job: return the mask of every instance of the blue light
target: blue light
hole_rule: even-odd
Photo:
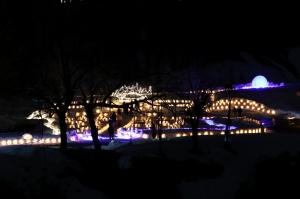
[[[269,86],[269,82],[267,80],[264,76],[259,75],[255,77],[252,81],[252,88],[267,88]]]

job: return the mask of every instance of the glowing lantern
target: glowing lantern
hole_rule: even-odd
[[[25,140],[30,140],[34,137],[30,134],[28,133],[26,133],[22,135],[22,138]]]

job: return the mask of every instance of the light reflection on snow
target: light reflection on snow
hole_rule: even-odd
[[[213,120],[209,119],[202,119],[202,121],[203,121],[207,124],[211,126],[214,126],[219,127],[223,130],[227,129],[226,128],[226,125],[224,124],[219,123],[215,123]],[[238,127],[232,126],[231,125],[229,129],[232,130],[236,129]]]

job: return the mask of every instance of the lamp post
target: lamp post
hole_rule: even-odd
[[[226,90],[227,90],[227,92],[229,103],[228,108],[227,119],[225,133],[225,141],[224,139],[226,146],[229,142],[230,129],[231,123],[231,93],[232,87],[233,86],[229,85]]]

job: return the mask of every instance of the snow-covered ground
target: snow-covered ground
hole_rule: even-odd
[[[61,198],[70,198],[74,199],[85,198],[107,198],[104,194],[98,191],[82,185],[76,178],[67,173],[72,170],[80,170],[78,163],[69,159],[58,150],[58,148],[52,147],[23,146],[9,146],[0,148],[0,158],[1,162],[0,167],[0,172],[1,180],[14,186],[9,192],[18,191],[27,198],[50,198],[50,196]]]
[[[266,134],[262,135],[236,135],[231,137],[233,152],[225,151],[223,145],[223,137],[219,136],[203,137],[199,139],[201,151],[200,155],[187,152],[191,147],[191,142],[186,138],[180,138],[163,144],[163,151],[169,159],[183,160],[193,158],[203,161],[213,160],[220,163],[224,166],[224,171],[222,177],[215,179],[203,179],[192,182],[183,182],[178,185],[182,198],[190,199],[191,198],[215,199],[219,198],[226,199],[233,198],[240,185],[241,182],[250,178],[254,172],[254,167],[257,162],[267,157],[275,156],[286,151],[293,153],[300,152],[300,134]],[[120,162],[125,168],[130,166],[130,160],[132,157],[150,155],[157,151],[157,144],[152,143],[123,147],[117,150],[125,154]]]
[[[223,136],[209,136],[199,137],[199,141],[200,153],[190,153],[191,142],[189,137],[179,138],[174,139],[163,142],[162,148],[163,152],[168,159],[177,160],[195,159],[203,162],[212,160],[219,163],[224,166],[224,171],[220,178],[212,179],[205,178],[194,181],[182,181],[177,186],[181,194],[182,198],[233,198],[240,185],[241,182],[250,178],[254,172],[254,165],[265,157],[274,156],[286,151],[293,153],[300,152],[300,134],[266,134],[262,135],[235,135],[231,137],[231,142],[233,151],[226,151],[223,146]],[[32,189],[37,195],[43,188],[43,186],[53,187],[53,195],[59,188],[59,193],[63,193],[65,198],[108,198],[105,194],[98,190],[89,187],[79,180],[72,172],[80,171],[82,169],[78,162],[61,153],[57,147],[23,146],[0,147],[0,173],[1,179],[13,185],[15,189],[19,190],[29,197],[32,193]],[[157,156],[158,146],[158,142],[149,140],[147,141],[121,144],[117,143],[113,143],[104,147],[107,150],[114,150],[122,154],[118,160],[119,166],[122,169],[130,168],[132,157]]]

